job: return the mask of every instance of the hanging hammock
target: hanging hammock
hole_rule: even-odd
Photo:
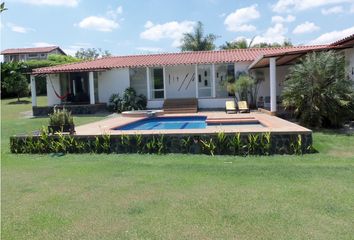
[[[69,93],[68,92],[64,95],[63,96],[59,95],[57,91],[55,89],[53,84],[51,80],[51,78],[49,75],[49,80],[51,84],[52,88],[54,92],[57,97],[58,98],[62,100],[66,99],[68,97]]]

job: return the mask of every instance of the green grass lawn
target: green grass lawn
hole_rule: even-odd
[[[30,110],[30,104],[8,104],[11,100],[6,100],[2,102],[1,150],[2,162],[2,239],[216,239],[354,239],[354,136],[339,135],[327,132],[314,132],[314,146],[320,153],[301,156],[237,157],[228,156],[180,155],[66,155],[62,157],[52,157],[48,155],[14,155],[9,153],[9,135],[28,132],[47,124],[48,118],[27,119],[23,118],[21,112]],[[102,117],[80,117],[75,119],[76,124],[98,120]],[[45,98],[40,98],[38,102],[45,102]]]

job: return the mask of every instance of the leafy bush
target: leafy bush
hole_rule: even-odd
[[[64,108],[62,110],[58,109],[54,109],[54,110],[53,114],[50,114],[49,117],[49,125],[54,126],[73,125],[74,123],[73,118],[70,111],[69,111]]]
[[[247,101],[250,105],[250,107],[256,107],[256,103],[258,95],[258,91],[260,86],[260,81],[255,79],[252,75],[242,72],[237,76],[237,80],[233,82],[227,82],[226,85],[228,92],[237,95],[239,101]]]
[[[137,95],[135,90],[131,87],[126,89],[125,90],[122,97],[121,98],[119,94],[112,94],[109,99],[109,103],[108,105],[110,110],[112,111],[119,112],[135,110],[141,110],[146,109],[147,101],[146,97],[143,95]]]
[[[116,112],[120,112],[122,111],[121,106],[122,108],[122,103],[121,105],[122,100],[119,95],[120,94],[112,94],[109,99],[109,103],[108,106],[110,110],[111,111]]]
[[[352,113],[351,105],[354,101],[354,94],[353,85],[349,78],[345,72],[345,60],[343,54],[336,53],[332,51],[327,52],[313,53],[307,55],[302,59],[300,63],[292,67],[284,83],[284,88],[282,96],[283,104],[286,108],[295,108],[295,114],[303,125],[314,127],[339,127]]]

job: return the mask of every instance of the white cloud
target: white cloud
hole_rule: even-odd
[[[151,21],[147,21],[144,26],[146,28],[150,28],[154,26],[153,22]]]
[[[144,53],[155,53],[162,52],[163,50],[162,48],[156,47],[137,47],[136,49],[143,52]]]
[[[31,44],[35,47],[42,47],[55,46],[56,44],[49,43],[45,42],[36,42]]]
[[[139,34],[142,39],[157,41],[161,39],[172,39],[173,41],[172,46],[175,47],[179,47],[181,44],[181,39],[183,38],[183,34],[186,33],[192,32],[194,28],[195,24],[195,22],[191,21],[185,21],[179,22],[175,21],[169,22],[162,24],[155,24],[150,21],[147,21],[144,26],[147,29]]]
[[[295,11],[293,10],[300,11],[305,10],[313,8],[320,7],[333,4],[346,3],[350,3],[354,1],[352,0],[279,0],[272,6],[272,10],[275,12],[283,13],[284,12],[290,12]]]
[[[311,43],[308,44],[329,44],[346,37],[352,34],[354,34],[354,26],[349,28],[337,31],[328,32],[321,35],[317,38],[309,42]]]
[[[79,1],[80,0],[22,0],[22,2],[34,5],[43,5],[56,6],[60,6],[75,7],[78,5]]]
[[[344,10],[342,6],[335,6],[330,8],[324,9],[322,9],[321,12],[324,16],[325,15],[336,14],[344,12]]]
[[[87,29],[100,31],[105,32],[110,32],[119,27],[119,23],[113,20],[103,17],[93,16],[89,16],[80,21],[81,22],[77,25],[81,28]]]
[[[11,30],[11,31],[19,33],[27,33],[31,31],[36,31],[32,28],[29,28],[21,26],[11,23],[7,23],[7,25]]]
[[[269,43],[282,43],[286,40],[287,40],[286,36],[285,36],[288,31],[288,30],[284,25],[280,23],[276,23],[273,27],[268,28],[266,32],[263,34],[255,37],[253,43],[253,44],[264,43],[262,42]]]
[[[353,4],[350,9],[350,13],[354,13],[354,4]]]
[[[84,49],[86,48],[90,48],[91,46],[91,44],[87,43],[74,43],[74,44],[67,47],[68,48],[63,48],[63,51],[67,54],[73,56],[75,56],[75,54],[79,49],[84,48]]]
[[[222,13],[218,15],[220,18],[224,18],[226,15],[226,13]]]
[[[297,25],[293,31],[293,34],[301,34],[308,33],[312,32],[317,31],[321,28],[317,26],[317,25],[312,22],[309,22],[307,21],[303,23],[298,25],[298,27]]]
[[[115,9],[111,9],[107,11],[106,15],[111,18],[116,19],[118,15],[122,14],[123,12],[123,7],[121,6],[119,6]]]
[[[260,13],[257,9],[257,4],[247,7],[238,9],[232,13],[227,16],[224,22],[228,31],[237,32],[251,32],[256,30],[255,26],[251,24],[248,23],[252,21],[253,20],[257,19],[260,17]]]
[[[295,21],[296,17],[292,15],[287,15],[287,17],[286,18],[281,16],[273,16],[272,18],[272,22],[275,23],[280,23],[291,22]]]

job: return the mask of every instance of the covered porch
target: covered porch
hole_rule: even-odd
[[[264,54],[260,56],[248,66],[248,71],[255,76],[261,75],[262,77],[261,85],[259,90],[257,102],[257,107],[264,112],[270,113],[272,115],[281,115],[285,114],[288,115],[289,111],[293,114],[293,110],[285,110],[282,105],[281,94],[284,86],[284,82],[290,70],[290,67],[299,62],[302,57],[309,53],[333,50],[346,54],[348,46],[340,46],[322,47],[321,46],[311,49],[298,49],[276,53],[268,54]]]
[[[47,106],[37,106],[36,81],[36,75],[31,75],[30,79],[31,81],[31,92],[33,116],[44,116],[53,112],[53,108],[65,108],[69,110],[74,114],[90,114],[102,111],[106,109],[106,104],[98,102],[98,95],[97,91],[98,81],[97,76],[98,72],[63,72],[51,74],[43,74],[40,76],[45,76],[46,80],[47,94]]]

